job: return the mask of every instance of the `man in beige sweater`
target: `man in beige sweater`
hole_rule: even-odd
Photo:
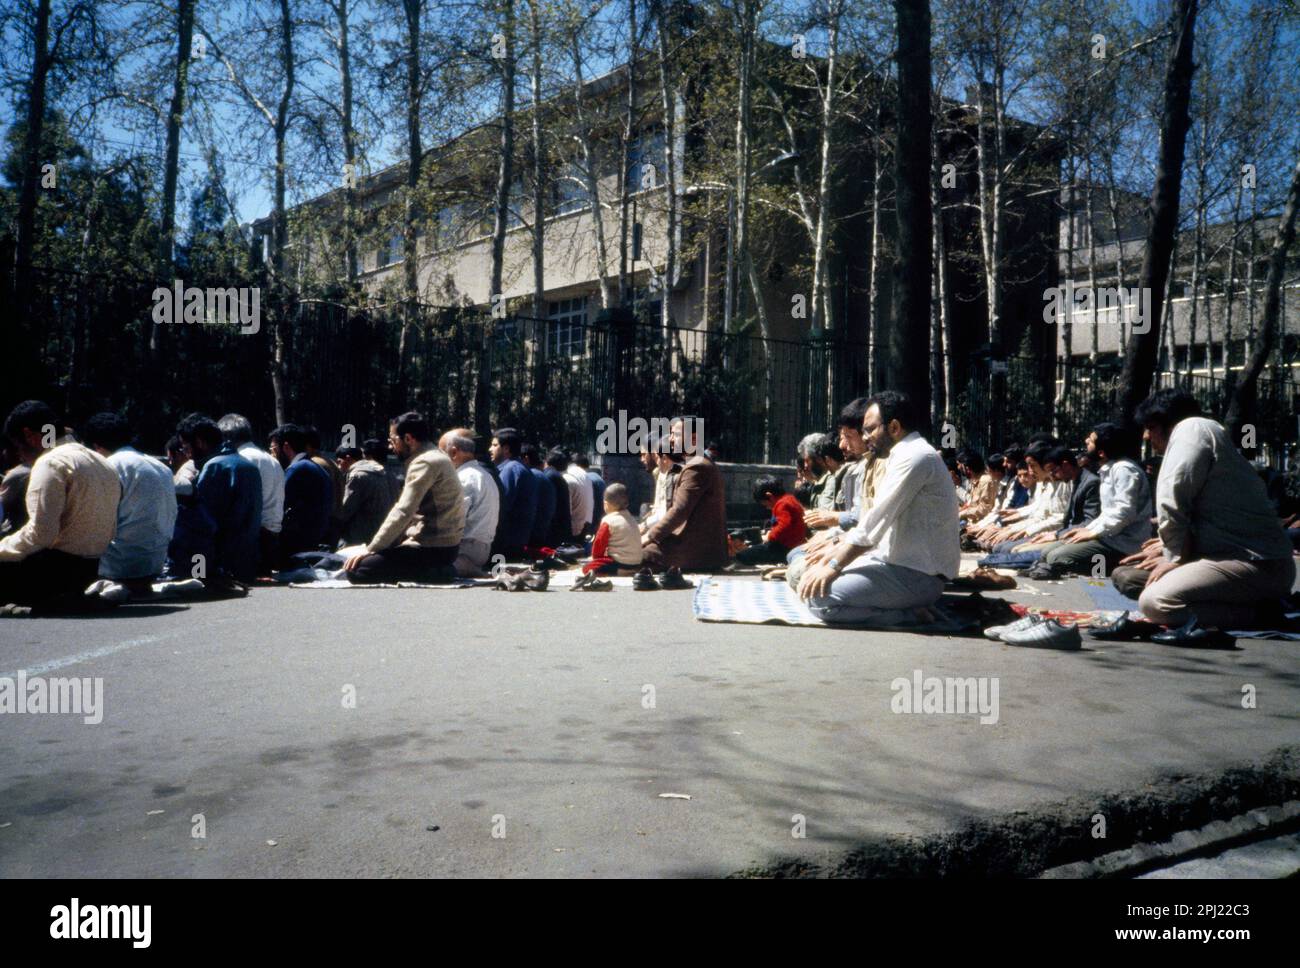
[[[376,584],[402,581],[449,582],[456,578],[454,567],[465,525],[464,493],[453,462],[431,441],[428,424],[420,414],[409,411],[390,422],[389,442],[395,454],[405,461],[405,476],[401,495],[363,552],[354,555],[344,564],[347,577],[353,584]]]
[[[96,579],[99,559],[114,536],[121,485],[116,472],[105,459],[68,436],[57,436],[59,424],[51,408],[38,401],[27,401],[16,406],[6,419],[3,431],[32,470],[25,503],[29,519],[23,527],[0,542],[0,605],[35,606],[69,595],[78,595]]]

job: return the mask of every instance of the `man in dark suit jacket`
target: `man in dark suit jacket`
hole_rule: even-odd
[[[1073,488],[1061,529],[1043,532],[1022,547],[1044,551],[1044,556],[1024,573],[1028,578],[1045,579],[1057,578],[1067,567],[1049,562],[1046,557],[1047,551],[1058,548],[1065,534],[1098,517],[1101,511],[1100,478],[1095,472],[1081,466],[1074,453],[1064,446],[1058,446],[1049,453],[1044,466],[1057,481],[1072,482]]]
[[[728,563],[726,532],[726,507],[724,482],[720,471],[714,462],[699,452],[702,434],[701,421],[688,417],[676,417],[670,423],[670,446],[688,457],[678,476],[667,511],[643,536],[645,565],[658,572],[675,566],[685,571],[706,571],[720,569]]]

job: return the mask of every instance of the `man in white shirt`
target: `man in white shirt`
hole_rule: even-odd
[[[439,448],[452,460],[464,493],[465,520],[464,531],[454,565],[457,574],[462,577],[479,577],[484,574],[498,522],[500,506],[500,492],[491,475],[475,457],[476,450],[473,432],[466,428],[456,428],[444,433],[439,442]]]
[[[1279,617],[1270,606],[1291,592],[1296,573],[1291,545],[1270,501],[1263,482],[1218,422],[1202,417],[1197,402],[1185,392],[1169,389],[1157,391],[1136,409],[1135,418],[1155,451],[1163,456],[1156,489],[1157,528],[1165,559],[1155,566],[1138,602],[1145,618],[1164,625],[1182,625],[1194,617],[1204,629],[1244,628]]]
[[[279,555],[278,550],[283,517],[285,494],[285,473],[278,460],[255,444],[251,423],[242,415],[230,413],[220,419],[218,426],[225,440],[233,445],[239,455],[254,464],[261,478],[263,500],[261,526],[259,537],[259,574],[269,575]]]
[[[982,547],[994,552],[1007,552],[1026,540],[1038,534],[1059,529],[1063,524],[1073,490],[1072,482],[1054,479],[1048,457],[1053,448],[1045,442],[1036,442],[1026,450],[1025,461],[1037,483],[1031,502],[1023,508],[1005,515],[1001,526],[994,526],[978,533],[976,537]]]
[[[563,474],[569,486],[570,498],[570,525],[574,538],[590,533],[594,510],[594,491],[592,482],[582,467],[571,459]]]
[[[122,493],[117,509],[115,534],[100,560],[98,572],[101,577],[122,586],[132,594],[141,595],[151,592],[153,581],[163,572],[177,517],[177,503],[172,473],[162,462],[139,452],[129,445],[132,435],[127,421],[116,413],[104,412],[91,417],[81,430],[84,443],[107,460],[120,478]]]
[[[871,397],[864,419],[863,435],[874,454],[889,460],[872,502],[851,530],[807,553],[807,567],[797,589],[813,614],[829,623],[906,624],[917,620],[917,611],[937,602],[948,579],[956,576],[960,563],[958,503],[951,476],[941,456],[912,428],[916,420],[910,400],[903,394],[886,391]]]

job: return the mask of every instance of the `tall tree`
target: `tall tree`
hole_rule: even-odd
[[[1158,357],[1163,303],[1160,298],[1168,282],[1177,229],[1186,139],[1190,124],[1189,108],[1194,68],[1193,47],[1198,0],[1177,0],[1172,20],[1174,35],[1166,69],[1159,153],[1151,201],[1146,242],[1139,282],[1140,290],[1150,295],[1150,310],[1142,332],[1133,332],[1130,337],[1119,387],[1117,418],[1128,419],[1149,393]]]

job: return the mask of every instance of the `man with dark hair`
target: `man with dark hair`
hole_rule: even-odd
[[[117,510],[115,534],[99,563],[98,576],[125,591],[103,586],[98,592],[101,598],[149,594],[152,590],[152,583],[165,569],[168,548],[174,532],[177,514],[177,503],[171,471],[158,460],[143,454],[131,447],[132,433],[126,420],[118,414],[105,412],[91,417],[82,428],[82,436],[86,444],[102,456],[118,475],[122,491]]]
[[[535,478],[519,459],[523,442],[520,432],[513,428],[500,428],[495,432],[489,448],[489,455],[496,466],[502,487],[499,527],[492,554],[502,554],[506,559],[521,560],[533,534],[538,502],[538,483]]]
[[[333,502],[327,530],[326,541],[332,546],[337,540],[341,527],[341,510],[346,482],[346,475],[336,462],[322,453],[322,438],[316,427],[308,426],[304,428],[305,438],[305,450],[311,461],[327,473],[331,479],[333,490]]]
[[[521,446],[520,459],[535,480],[536,505],[532,527],[527,544],[528,557],[536,558],[542,556],[541,549],[549,545],[552,537],[551,530],[556,508],[556,493],[546,475],[544,456],[537,444],[526,443]]]
[[[419,414],[410,411],[390,421],[390,445],[394,453],[407,464],[401,495],[379,528],[366,545],[366,550],[349,558],[344,567],[348,580],[355,584],[373,584],[409,581],[448,583],[456,579],[454,567],[465,525],[464,493],[451,460],[430,441],[427,421]]]
[[[586,476],[592,487],[592,512],[590,528],[593,534],[598,528],[604,513],[603,501],[606,484],[602,476],[591,468],[590,459],[586,453],[573,453],[571,457],[571,467],[579,467]]]
[[[1039,575],[1031,572],[1030,577],[1056,577],[1065,572],[1089,573],[1097,557],[1102,559],[1107,570],[1114,568],[1124,557],[1137,551],[1150,535],[1151,493],[1145,475],[1134,459],[1137,454],[1137,437],[1135,429],[1107,422],[1098,424],[1088,439],[1089,452],[1099,464],[1096,511],[1089,506],[1082,521],[1075,521],[1074,511],[1054,542],[1044,546]]]
[[[218,426],[227,442],[232,444],[239,455],[254,464],[258,471],[261,482],[263,502],[259,535],[260,550],[258,574],[267,577],[279,561],[279,543],[283,517],[285,477],[284,471],[277,459],[254,443],[252,423],[240,413],[228,413],[219,420]]]
[[[1053,472],[1056,465],[1052,458],[1055,448],[1044,440],[1033,441],[1026,451],[1025,461],[1036,483],[1032,498],[1023,508],[1002,515],[1000,523],[978,532],[975,536],[981,546],[995,552],[1006,552],[1038,534],[1057,530],[1062,526],[1069,506],[1072,489],[1068,481],[1057,479]]]
[[[978,452],[968,449],[959,450],[956,458],[959,471],[970,483],[970,494],[968,499],[959,509],[959,517],[964,521],[980,520],[994,509],[1002,474],[1001,455],[994,455],[999,460],[989,462],[986,466],[984,459]]]
[[[767,530],[763,533],[761,543],[736,552],[736,561],[743,565],[776,564],[784,563],[790,551],[805,542],[804,507],[791,495],[786,493],[784,486],[776,476],[767,475],[755,480],[752,489],[752,496],[756,502],[770,512]]]
[[[843,464],[843,456],[840,447],[825,433],[813,433],[805,436],[797,445],[796,454],[801,467],[811,483],[808,492],[808,508],[815,510],[834,511]]]
[[[864,397],[853,400],[841,410],[838,420],[838,446],[845,461],[833,510],[815,509],[805,514],[805,524],[812,529],[832,529],[832,533],[816,536],[810,545],[854,526],[864,505],[870,502],[876,485],[884,469],[884,463],[870,453],[862,436],[862,427],[869,399]]]
[[[340,469],[346,475],[344,497],[338,520],[339,536],[344,546],[349,547],[367,542],[379,529],[395,500],[384,465],[367,456],[363,448],[347,447],[336,450],[336,459]],[[377,448],[371,446],[371,453],[375,453]]]
[[[702,420],[689,417],[675,417],[670,421],[669,450],[687,456],[672,492],[671,501],[664,515],[648,528],[642,538],[645,562],[654,572],[677,568],[683,571],[706,571],[720,569],[728,563],[725,485],[720,472],[714,462],[700,452]]]
[[[285,470],[285,500],[280,542],[279,564],[281,569],[293,569],[297,564],[291,557],[298,553],[317,550],[326,538],[334,502],[334,488],[329,472],[312,460],[307,452],[307,432],[297,424],[284,424],[273,431],[270,437],[270,452]]]
[[[864,510],[858,525],[840,537],[808,552],[798,591],[813,613],[828,623],[904,624],[918,620],[918,611],[937,602],[948,579],[956,577],[960,562],[956,494],[943,459],[913,427],[914,411],[905,395],[886,391],[870,398],[862,433],[873,453],[888,462],[871,506]]]
[[[21,528],[28,521],[25,502],[31,467],[19,457],[17,449],[7,438],[0,438],[0,538]]]
[[[176,432],[189,448],[198,473],[192,496],[180,499],[176,529],[169,550],[168,573],[176,577],[197,578],[207,584],[225,584],[229,578],[243,583],[253,581],[258,571],[260,522],[263,501],[261,477],[256,467],[238,453],[234,444],[225,440],[216,422],[205,415],[194,413],[183,418]]]
[[[569,543],[584,544],[584,538],[592,534],[591,523],[594,512],[594,489],[585,469],[574,461],[570,455],[566,455],[566,467],[563,473],[569,488],[571,533]]]
[[[553,548],[572,544],[574,538],[572,519],[574,507],[570,482],[566,473],[568,466],[567,454],[556,447],[547,453],[544,474],[555,495],[555,509],[546,545]]]
[[[114,534],[121,488],[116,471],[101,456],[65,434],[51,407],[41,402],[28,400],[16,406],[4,422],[4,434],[17,451],[20,459],[31,467],[26,498],[27,522],[19,529],[0,540],[0,606],[36,607],[83,591],[95,580],[99,559],[107,549]]]
[[[1182,391],[1160,390],[1138,406],[1135,418],[1155,451],[1163,455],[1156,491],[1157,528],[1165,559],[1155,566],[1139,600],[1142,612],[1150,622],[1181,627],[1155,638],[1176,644],[1210,644],[1226,637],[1213,631],[1278,620],[1276,602],[1291,592],[1296,570],[1290,544],[1269,501],[1263,482],[1235,447],[1221,424],[1201,416],[1194,398]]]

